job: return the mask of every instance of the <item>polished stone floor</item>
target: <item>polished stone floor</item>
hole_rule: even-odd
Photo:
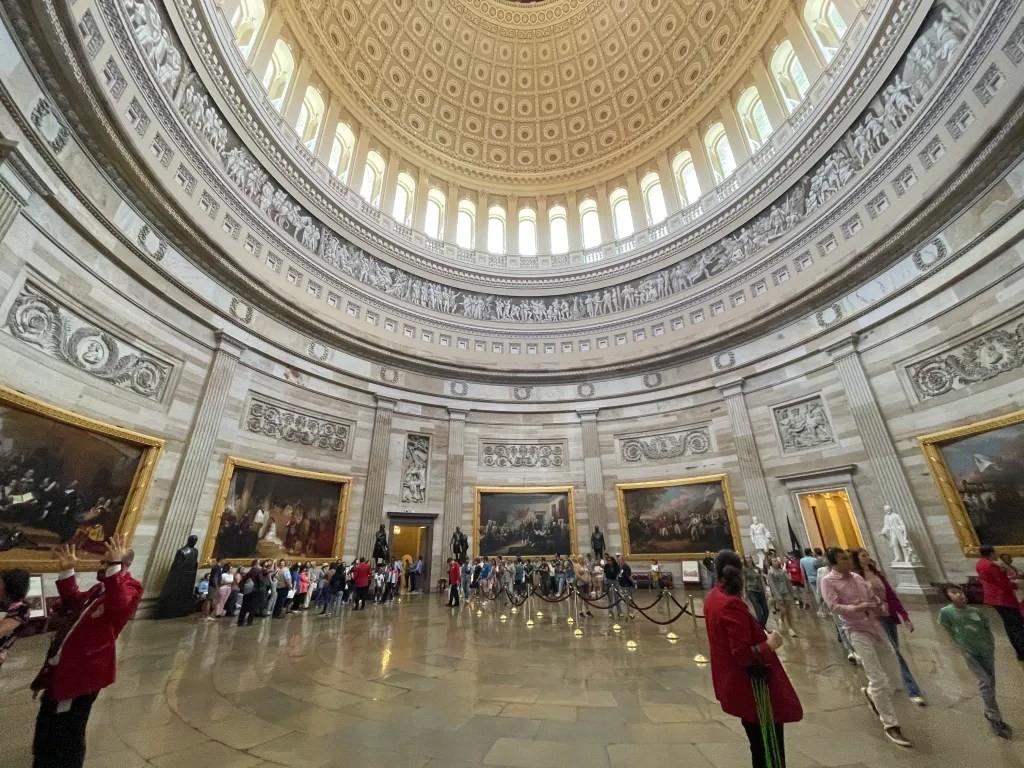
[[[712,697],[708,669],[693,660],[707,649],[704,629],[686,616],[667,630],[639,619],[614,632],[606,616],[588,620],[579,639],[567,623],[567,606],[534,605],[514,615],[497,605],[445,609],[437,596],[416,596],[330,621],[305,613],[240,629],[227,621],[134,622],[121,637],[119,681],[99,697],[89,729],[89,768],[292,766],[376,765],[391,768],[497,766],[597,768],[659,766],[742,768],[750,762],[739,723],[723,715]],[[798,638],[787,642],[782,654],[806,709],[806,719],[788,730],[789,766],[901,766],[1010,768],[1024,766],[1024,666],[1014,660],[1002,631],[997,634],[999,694],[1005,717],[1020,732],[1011,743],[993,737],[984,722],[973,679],[927,611],[918,611],[907,654],[930,704],[920,710],[898,695],[897,709],[916,750],[903,750],[888,743],[859,693],[861,673],[847,663],[826,621],[801,615]],[[35,707],[26,689],[46,646],[37,637],[17,644],[0,676],[0,768],[28,767]],[[670,629],[680,637],[672,644],[666,637]]]

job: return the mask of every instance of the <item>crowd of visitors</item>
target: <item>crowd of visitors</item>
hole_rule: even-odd
[[[784,725],[801,719],[800,703],[775,652],[782,644],[784,633],[795,638],[794,611],[800,609],[833,620],[838,640],[847,650],[849,660],[862,668],[867,684],[860,689],[873,714],[879,719],[885,736],[897,746],[912,747],[896,716],[888,670],[899,670],[903,688],[910,701],[923,708],[927,702],[900,647],[899,625],[913,633],[911,618],[886,576],[864,548],[795,551],[783,559],[770,550],[761,565],[728,550],[719,553],[713,566],[717,581],[704,603],[715,693],[726,713],[739,717],[749,738],[753,766],[785,766]],[[984,612],[968,603],[962,587],[950,584],[943,589],[949,602],[938,614],[939,625],[947,629],[978,682],[986,718],[997,737],[1010,739],[1012,731],[1002,718],[995,696],[994,637]],[[1007,636],[1020,660],[1021,620],[1024,608],[1016,592],[1024,587],[1024,581],[1007,554],[997,558],[991,547],[982,547],[977,571],[986,604],[995,609],[1003,621]],[[760,679],[766,684],[767,708],[754,706]]]

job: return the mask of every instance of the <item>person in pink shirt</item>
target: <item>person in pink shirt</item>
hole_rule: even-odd
[[[895,713],[889,680],[883,664],[894,670],[898,664],[894,649],[879,620],[884,606],[864,579],[854,572],[850,554],[846,550],[831,548],[827,552],[827,559],[832,568],[823,578],[820,585],[821,596],[835,616],[839,618],[855,651],[860,658],[868,680],[868,686],[861,689],[874,713],[880,719],[887,739],[900,746],[911,747],[911,743],[903,734]]]
[[[994,548],[988,545],[980,547],[980,558],[975,567],[983,589],[983,602],[996,610],[999,614],[1010,642],[1014,649],[1018,660],[1024,661],[1024,620],[1020,614],[1020,605],[1015,596],[1014,585],[1002,563],[997,560]]]

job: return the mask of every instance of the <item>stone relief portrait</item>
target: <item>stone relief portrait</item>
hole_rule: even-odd
[[[408,434],[406,438],[405,452],[403,462],[402,489],[401,498],[403,503],[424,503],[427,498],[428,469],[430,446],[430,437],[425,435]]]
[[[341,556],[351,478],[342,476],[298,470],[228,457],[203,552],[204,561],[214,557],[245,563],[255,558],[266,559],[283,557],[299,560],[323,560]]]
[[[559,554],[575,553],[575,528],[573,490],[571,486],[554,487],[477,487],[475,491],[474,528],[475,552],[484,557],[553,557]]]
[[[98,563],[105,550],[105,542],[117,532],[132,536],[152,473],[163,441],[83,418],[0,387],[0,568],[23,567],[34,572],[57,570],[53,550],[60,545],[75,545],[82,560]]]
[[[919,438],[933,475],[937,482],[965,554],[977,556],[980,545],[989,545],[1009,554],[1024,555],[1024,411]]]
[[[741,542],[726,475],[716,475],[690,479],[617,484],[616,489],[625,557],[650,557],[668,559],[699,559],[725,548],[741,551]]]
[[[786,404],[772,409],[775,424],[784,452],[789,453],[836,444],[836,440],[834,432],[821,397],[815,397],[802,402]]]

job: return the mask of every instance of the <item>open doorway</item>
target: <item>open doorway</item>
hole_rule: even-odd
[[[831,547],[849,548],[854,547],[863,547],[864,543],[848,493],[843,488],[796,493],[808,535],[810,546],[824,549]]]
[[[433,539],[434,517],[407,513],[389,513],[389,538],[392,557],[403,561],[403,571],[402,592],[409,591],[411,586],[409,575],[412,564],[419,558],[423,557],[423,570],[416,583],[416,591],[430,591],[431,556]]]

